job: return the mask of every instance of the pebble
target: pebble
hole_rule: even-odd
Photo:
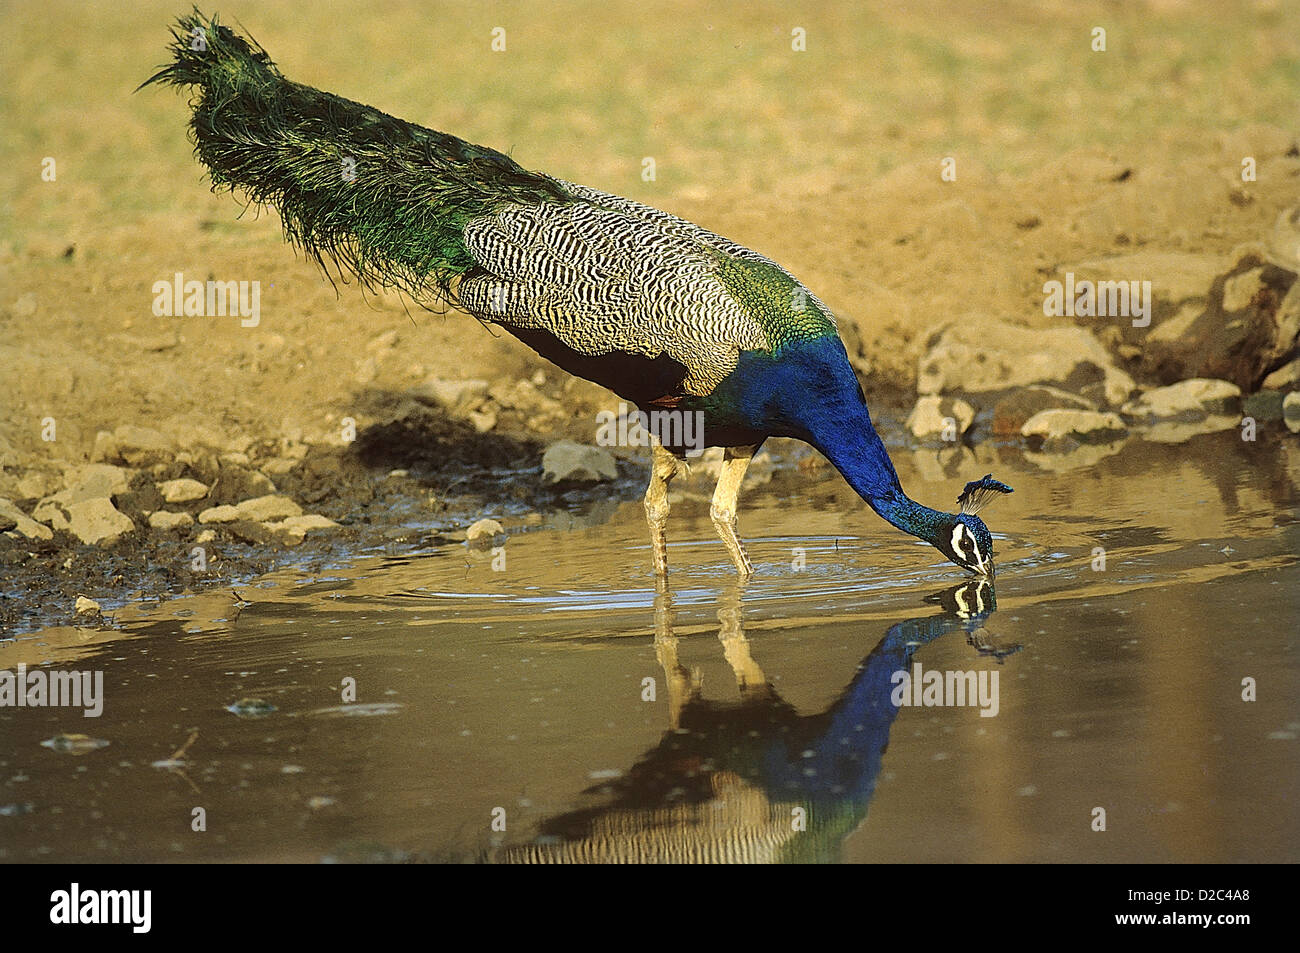
[[[550,445],[545,452],[542,461],[544,483],[552,484],[567,481],[596,482],[607,479],[616,479],[618,475],[617,466],[612,455],[602,448],[579,444],[573,441],[563,440]]]
[[[157,484],[157,488],[166,503],[182,503],[196,501],[207,496],[209,489],[206,485],[196,480],[186,478],[170,480]]]
[[[164,511],[160,510],[152,513],[148,518],[150,527],[154,529],[166,531],[192,526],[195,520],[189,513]]]
[[[0,498],[0,531],[16,530],[23,538],[48,540],[53,538],[53,532],[51,528],[33,519],[23,512],[18,506],[8,499]]]
[[[235,518],[257,522],[270,522],[302,515],[302,510],[298,503],[287,497],[276,495],[267,495],[243,501],[235,506]]]
[[[1041,438],[1045,448],[1050,450],[1053,445],[1069,441],[1077,442],[1104,443],[1126,433],[1126,428],[1120,417],[1113,413],[1093,411],[1054,409],[1040,412],[1028,420],[1021,429],[1022,436]]]
[[[970,404],[959,398],[926,395],[919,398],[905,424],[914,437],[923,441],[936,440],[957,442],[969,428],[975,419],[975,410]]]
[[[488,518],[483,518],[472,524],[466,532],[467,539],[471,542],[483,538],[494,539],[498,536],[504,534],[503,528],[498,521]]]
[[[1300,432],[1300,390],[1287,395],[1283,402],[1283,419],[1286,427],[1293,433]]]
[[[231,505],[221,505],[201,511],[198,518],[200,524],[220,524],[233,522],[240,518],[235,506]]]

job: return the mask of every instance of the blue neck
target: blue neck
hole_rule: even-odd
[[[909,498],[902,489],[896,472],[886,449],[871,421],[868,409],[857,397],[856,386],[851,398],[842,401],[835,413],[821,415],[811,429],[809,441],[827,457],[849,484],[878,515],[901,530],[932,543],[951,518],[949,514],[924,506]]]
[[[787,381],[785,393],[795,396],[790,407],[805,433],[800,435],[825,455],[860,496],[879,516],[903,531],[932,543],[952,519],[950,515],[912,501],[902,489],[891,459],[872,422],[858,382],[838,337],[827,337],[802,348],[800,358],[787,351],[783,361],[794,370],[795,381]]]
[[[775,355],[757,351],[742,352],[737,369],[709,400],[726,408],[727,417],[760,433],[799,438],[811,444],[827,457],[859,495],[886,521],[912,535],[933,543],[953,517],[914,502],[903,491],[889,456],[873,425],[858,383],[839,337],[831,335],[791,345]]]

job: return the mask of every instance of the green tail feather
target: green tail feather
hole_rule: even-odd
[[[278,208],[287,238],[325,267],[327,257],[371,286],[400,288],[422,304],[432,299],[451,301],[454,280],[474,265],[461,237],[465,222],[509,203],[565,202],[573,200],[554,179],[526,171],[506,155],[391,117],[377,110],[285,79],[263,48],[197,12],[179,19],[172,31],[174,61],[142,84],[165,83],[198,88],[190,124],[198,158],[208,169],[215,187],[238,189],[256,203]]]

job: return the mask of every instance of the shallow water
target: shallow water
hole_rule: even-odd
[[[984,514],[997,539],[996,592],[973,585],[934,551],[881,523],[831,471],[782,470],[742,498],[741,526],[758,574],[742,588],[712,534],[701,478],[670,516],[670,590],[656,593],[640,504],[629,500],[595,525],[514,533],[501,554],[455,546],[404,558],[362,558],[348,569],[282,571],[239,589],[120,609],[108,630],[53,629],[0,643],[0,665],[103,671],[103,716],[66,708],[0,708],[0,859],[118,861],[457,859],[501,862],[624,859],[918,861],[1293,861],[1300,858],[1300,704],[1296,442],[1242,443],[1232,431],[1178,446],[1132,442],[1119,453],[1067,462],[996,449],[896,454],[904,485],[921,501],[940,506],[968,480],[990,471],[1017,489]],[[977,706],[894,706],[893,672],[997,674],[996,714]],[[1245,678],[1255,679],[1257,701],[1242,700]],[[77,733],[108,745],[54,740]],[[195,808],[203,808],[206,830],[192,830]]]

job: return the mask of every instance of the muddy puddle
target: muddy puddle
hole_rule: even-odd
[[[739,587],[700,498],[677,502],[670,521],[670,588],[656,591],[639,502],[612,502],[573,529],[517,532],[498,550],[452,546],[403,557],[366,557],[325,573],[285,569],[239,589],[119,609],[106,629],[54,628],[0,643],[0,667],[102,673],[102,715],[55,707],[0,707],[0,858],[9,861],[459,861],[688,860],[711,861],[1295,861],[1300,854],[1300,783],[1296,447],[1242,442],[1232,432],[1173,447],[1139,442],[1076,468],[986,446],[954,459],[899,453],[899,472],[914,497],[939,506],[966,480],[991,470],[1017,491],[985,516],[997,539],[997,588],[979,585],[879,520],[830,472],[779,471],[746,494],[740,520],[758,575]]]

